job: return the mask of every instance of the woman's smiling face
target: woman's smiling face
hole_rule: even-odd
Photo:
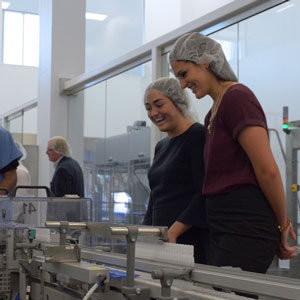
[[[182,118],[183,116],[181,112],[175,104],[170,99],[159,92],[151,89],[148,93],[145,104],[145,107],[147,111],[149,119],[158,127],[160,131],[166,132],[171,138],[175,133],[175,136],[177,131],[178,125],[178,120]]]
[[[179,81],[183,89],[188,88],[195,94],[196,98],[200,99],[207,95],[209,91],[211,80],[211,72],[209,68],[209,63],[201,64],[196,64],[192,62],[184,61],[172,61],[171,66],[176,77]]]

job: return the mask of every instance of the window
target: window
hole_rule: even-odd
[[[8,64],[22,65],[31,66],[38,66],[39,60],[39,16],[35,14],[31,14],[18,12],[8,11],[3,11],[3,55],[2,59],[3,63]]]

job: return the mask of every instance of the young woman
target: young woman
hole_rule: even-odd
[[[287,241],[289,235],[294,241],[296,237],[291,224],[286,215],[286,208],[284,191],[278,167],[274,159],[269,145],[267,125],[265,115],[260,104],[251,90],[238,82],[227,61],[220,45],[212,39],[198,33],[190,33],[179,38],[174,45],[169,57],[173,72],[180,82],[182,88],[190,88],[198,100],[209,94],[213,100],[213,106],[205,118],[206,138],[204,154],[205,170],[205,177],[203,185],[203,193],[206,198],[206,204],[211,246],[211,259],[210,264],[218,266],[228,266],[239,267],[244,270],[262,273],[266,272],[275,254],[285,260],[296,256],[295,251],[298,246],[290,247]]]
[[[144,221],[144,225],[169,226],[169,242],[194,245],[194,255],[196,263],[207,263],[208,236],[205,208],[205,202],[202,196],[202,185],[204,173],[203,158],[203,151],[205,139],[205,131],[203,125],[196,123],[191,112],[187,94],[180,86],[177,80],[173,78],[161,78],[149,85],[145,92],[144,103],[150,120],[163,132],[167,132],[167,137],[158,142],[155,149],[155,156],[148,175],[151,191],[148,208]]]

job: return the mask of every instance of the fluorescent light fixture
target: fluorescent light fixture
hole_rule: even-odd
[[[85,14],[86,18],[86,19],[100,21],[104,21],[107,17],[107,15],[92,13],[87,13]]]
[[[278,13],[283,11],[294,6],[295,4],[292,3],[288,5],[277,10]]]
[[[2,4],[2,9],[7,9],[10,5],[11,3],[3,1]]]

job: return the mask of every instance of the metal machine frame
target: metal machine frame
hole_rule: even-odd
[[[123,226],[104,223],[89,222],[83,223],[53,222],[46,222],[46,227],[59,229],[60,234],[66,237],[68,229],[79,229],[87,231],[91,235],[101,236],[109,234],[124,236],[127,242],[127,255],[111,253],[85,248],[80,250],[80,256],[74,256],[74,262],[68,263],[63,262],[71,256],[66,251],[76,251],[75,247],[70,250],[69,245],[64,237],[60,239],[60,245],[48,245],[47,248],[51,247],[60,248],[55,256],[55,250],[51,252],[53,256],[49,260],[46,253],[44,261],[33,257],[28,261],[21,261],[22,269],[20,273],[20,297],[25,300],[28,282],[34,282],[30,298],[35,299],[45,299],[45,294],[50,300],[55,298],[62,299],[63,292],[70,297],[72,291],[74,299],[76,294],[76,283],[78,292],[83,292],[81,284],[89,286],[93,283],[92,279],[96,282],[98,278],[102,278],[102,284],[95,291],[91,299],[121,299],[144,300],[157,299],[161,300],[188,299],[213,299],[217,300],[226,299],[247,299],[236,295],[231,291],[237,291],[279,299],[299,299],[300,293],[300,280],[246,272],[233,268],[221,268],[195,264],[195,267],[187,268],[179,264],[162,263],[144,259],[135,259],[135,245],[138,235],[158,236],[165,241],[167,237],[167,227],[151,227]],[[115,278],[110,274],[111,270],[121,272],[126,272],[126,276]],[[57,280],[51,285],[51,280],[45,278],[50,275]],[[217,292],[211,287],[219,287],[224,292]],[[41,273],[37,278],[38,270],[42,270],[46,274]],[[50,297],[51,293],[56,296]]]

